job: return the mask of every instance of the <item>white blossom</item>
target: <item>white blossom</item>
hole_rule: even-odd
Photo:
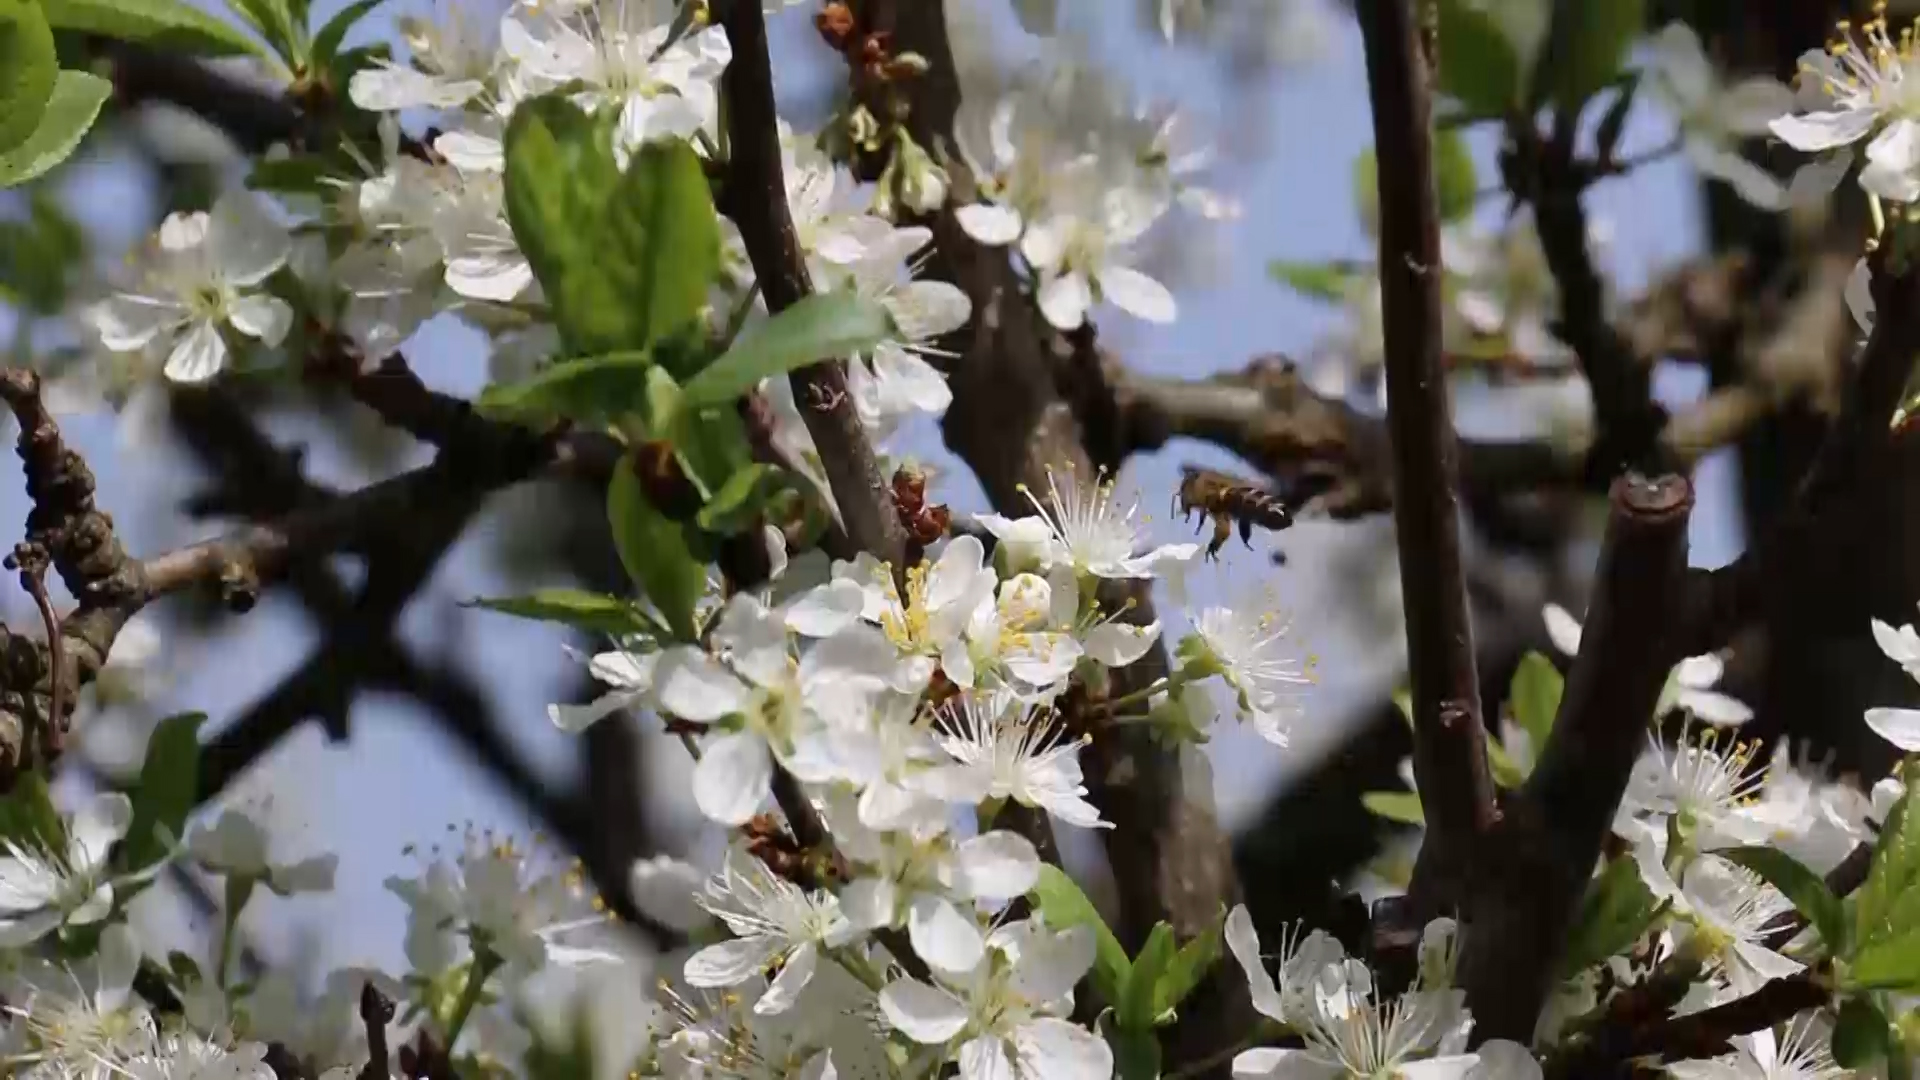
[[[382,60],[355,73],[348,85],[349,98],[360,108],[376,112],[420,108],[449,109],[465,105],[484,91],[499,61],[496,25],[471,19],[457,2],[447,4],[443,17],[432,20],[409,17],[400,19],[400,28],[411,49],[411,67]]]
[[[1754,711],[1746,704],[1715,689],[1724,674],[1724,661],[1714,653],[1683,659],[1672,671],[1668,683],[1656,703],[1655,717],[1662,717],[1679,708],[1710,724],[1735,728],[1751,719]],[[1560,605],[1549,603],[1543,608],[1543,617],[1549,638],[1560,651],[1570,657],[1578,656],[1583,633],[1582,624]]]
[[[1073,987],[1093,964],[1095,940],[1089,927],[1075,927],[1056,933],[1038,922],[1026,921],[1003,927],[988,939],[989,948],[974,971],[957,978],[939,977],[935,984],[905,977],[887,985],[879,995],[880,1010],[894,1029],[921,1045],[958,1044],[957,1059],[962,1080],[1108,1080],[1113,1071],[1113,1054],[1101,1037],[1062,1018],[1071,1011]]]
[[[119,352],[152,349],[165,354],[165,376],[177,382],[200,383],[212,378],[227,365],[230,350],[222,332],[225,326],[272,347],[281,343],[291,326],[292,310],[286,302],[260,289],[266,279],[286,264],[291,244],[285,229],[269,217],[250,193],[231,193],[221,198],[210,212],[174,213],[164,221],[156,238],[135,264],[137,282],[89,311],[104,345]]]
[[[1194,544],[1163,545],[1135,555],[1147,536],[1135,521],[1138,501],[1123,504],[1116,498],[1114,482],[1101,477],[1083,487],[1072,469],[1062,473],[1048,469],[1048,493],[1044,502],[1023,485],[1021,490],[1038,515],[1014,520],[995,514],[979,514],[976,520],[999,540],[1013,570],[1032,568],[1044,574],[1059,566],[1070,566],[1075,573],[1110,579],[1150,579],[1163,563],[1184,563],[1199,551]]]
[[[1804,1013],[1790,1021],[1778,1032],[1772,1027],[1730,1037],[1732,1052],[1712,1059],[1676,1061],[1667,1065],[1667,1071],[1680,1080],[1830,1080],[1850,1074],[1835,1063],[1829,1044],[1831,1033],[1816,1013]]]
[[[1235,691],[1240,714],[1250,719],[1263,738],[1279,747],[1287,747],[1292,720],[1300,714],[1300,689],[1313,683],[1312,675],[1289,645],[1290,623],[1273,612],[1259,613],[1214,605],[1203,610],[1192,620],[1196,633],[1181,644],[1180,655],[1201,675],[1219,673]]]
[[[929,771],[923,778],[930,790],[954,802],[980,803],[990,798],[1011,799],[1027,807],[1043,810],[1069,823],[1084,828],[1111,826],[1088,801],[1077,753],[1088,738],[1067,736],[1049,709],[1022,707],[1009,698],[968,694],[947,705],[937,715],[940,745],[956,763]]]
[[[1675,21],[1652,38],[1646,87],[1674,116],[1681,130],[1684,154],[1701,173],[1726,181],[1744,200],[1765,210],[1783,207],[1787,191],[1778,179],[1739,153],[1741,141],[1767,134],[1773,121],[1792,110],[1793,91],[1771,78],[1753,77],[1725,86],[1691,27]]]
[[[0,858],[0,946],[24,946],[67,924],[82,926],[101,922],[113,909],[116,882],[107,874],[110,847],[124,837],[133,817],[129,798],[120,793],[102,793],[93,796],[78,812],[65,820],[63,838],[4,839],[5,856]]]
[[[595,680],[610,688],[587,705],[553,704],[548,705],[548,717],[555,726],[570,733],[580,732],[606,716],[622,710],[636,708],[644,704],[652,687],[653,673],[661,655],[656,651],[644,652],[616,648],[593,655],[588,662],[588,670]]]
[[[1838,41],[1827,51],[1810,50],[1799,61],[1802,91],[1812,102],[1771,122],[1770,131],[1789,145],[1804,152],[1832,151],[1848,147],[1872,134],[1859,182],[1868,192],[1893,201],[1908,202],[1920,195],[1920,122],[1913,119],[1912,99],[1920,81],[1908,77],[1914,61],[1908,35],[1895,43],[1882,10],[1863,25],[1859,37],[1843,24]]]
[[[1270,974],[1260,951],[1260,943],[1249,912],[1244,905],[1235,905],[1226,919],[1224,935],[1227,946],[1248,980],[1251,999],[1256,1010],[1276,1022],[1291,1025],[1304,1023],[1312,1012],[1312,983],[1323,968],[1345,960],[1345,951],[1337,940],[1320,930],[1304,933],[1289,931],[1282,939],[1276,972]]]
[[[809,892],[773,873],[759,860],[736,850],[731,853],[722,871],[709,881],[697,901],[736,936],[700,950],[686,962],[685,977],[692,986],[710,988],[735,986],[772,968],[778,972],[753,1007],[757,1014],[786,1012],[813,976],[822,950],[843,945],[855,931],[841,913],[835,896],[823,891]]]
[[[268,835],[261,825],[239,809],[225,808],[211,826],[201,825],[190,832],[187,841],[187,852],[206,868],[228,876],[262,882],[279,895],[327,891],[332,889],[338,858],[331,853],[289,863],[269,861]]]
[[[73,968],[57,968],[44,960],[30,959],[6,978],[7,1042],[0,1055],[25,1080],[111,1080],[125,1063],[153,1044],[153,1019],[131,989],[140,958],[140,948],[124,925],[111,923],[103,930],[96,954]]]

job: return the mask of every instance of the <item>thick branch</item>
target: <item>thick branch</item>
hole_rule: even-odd
[[[1876,259],[1873,286],[1880,318],[1858,359],[1839,412],[1795,494],[1794,500],[1775,527],[1728,567],[1692,575],[1681,649],[1686,656],[1722,649],[1740,628],[1759,618],[1783,582],[1823,562],[1836,546],[1853,542],[1848,530],[1831,526],[1857,500],[1883,496],[1892,481],[1891,450],[1896,436],[1889,427],[1920,349],[1920,270],[1910,268],[1898,276]]]
[[[1441,353],[1442,311],[1438,213],[1432,166],[1431,87],[1411,0],[1385,0],[1359,6],[1379,166],[1380,190],[1380,252],[1389,433],[1394,461],[1395,522],[1406,616],[1415,732],[1414,767],[1428,826],[1413,894],[1422,906],[1455,892],[1476,840],[1484,838],[1498,818],[1487,760],[1459,535],[1456,454]]]
[[[1634,763],[1644,744],[1646,726],[1674,660],[1673,614],[1684,569],[1692,491],[1685,478],[1669,476],[1650,481],[1628,475],[1614,484],[1610,519],[1585,632],[1551,736],[1524,788],[1510,801],[1467,900],[1468,924],[1460,971],[1475,1020],[1475,1037],[1530,1040],[1537,1017],[1551,990],[1563,948]]]
[[[722,199],[723,208],[739,228],[768,310],[777,313],[814,291],[788,208],[763,12],[758,3],[727,4],[722,22],[735,54],[723,77],[730,156]],[[794,395],[817,450],[849,537],[857,547],[896,567],[903,566],[908,538],[893,509],[888,487],[849,390],[843,361],[830,360],[802,368],[790,377]]]

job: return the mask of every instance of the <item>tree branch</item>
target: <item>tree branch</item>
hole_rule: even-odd
[[[1646,726],[1677,654],[1673,645],[1673,615],[1684,570],[1692,490],[1686,479],[1671,475],[1650,481],[1629,475],[1617,481],[1587,624],[1552,732],[1526,785],[1510,801],[1482,856],[1466,900],[1467,926],[1459,972],[1475,1019],[1475,1039],[1504,1038],[1530,1043],[1537,1016],[1552,990],[1563,949],[1631,771],[1644,744]]]
[[[727,98],[727,130],[730,155],[720,206],[738,226],[769,311],[777,313],[812,293],[813,287],[791,219],[784,180],[764,16],[758,3],[733,3],[726,6],[721,20],[735,54],[721,81]],[[850,394],[843,360],[829,360],[800,369],[790,376],[794,397],[812,437],[850,539],[860,549],[903,572],[908,537],[895,512],[887,483]]]
[[[1414,766],[1428,825],[1412,893],[1421,909],[1458,895],[1475,844],[1487,836],[1498,818],[1486,753],[1459,535],[1456,451],[1441,355],[1442,304],[1438,214],[1432,163],[1431,87],[1411,0],[1384,0],[1359,6],[1380,176],[1380,254],[1390,441],[1394,466],[1394,514],[1406,614],[1415,737]]]
[[[1850,513],[1855,502],[1888,492],[1895,470],[1891,452],[1897,436],[1889,427],[1920,349],[1920,268],[1895,274],[1880,256],[1875,258],[1873,288],[1880,317],[1857,361],[1838,414],[1780,521],[1735,561],[1722,569],[1691,574],[1680,649],[1685,656],[1722,649],[1739,629],[1761,617],[1782,583],[1829,558],[1836,547],[1853,542],[1848,530],[1831,528],[1836,516]]]

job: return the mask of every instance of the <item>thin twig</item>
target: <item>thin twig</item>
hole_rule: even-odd
[[[1455,895],[1473,847],[1498,821],[1487,757],[1459,536],[1456,452],[1441,356],[1442,316],[1439,222],[1432,160],[1431,89],[1411,0],[1384,0],[1359,6],[1380,175],[1380,254],[1389,430],[1394,468],[1394,513],[1406,617],[1415,728],[1414,766],[1429,824],[1412,893],[1423,907]]]
[[[18,569],[20,583],[33,599],[43,621],[50,658],[49,678],[50,690],[50,706],[45,737],[49,746],[57,752],[62,737],[65,718],[65,679],[60,676],[66,666],[60,619],[45,586],[45,574],[49,558],[44,548],[29,541],[18,546],[7,562],[10,568]]]

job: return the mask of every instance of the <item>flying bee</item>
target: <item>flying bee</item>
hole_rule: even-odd
[[[1293,522],[1293,515],[1284,502],[1258,485],[1224,473],[1188,466],[1183,471],[1183,480],[1176,494],[1177,512],[1189,521],[1196,512],[1202,515],[1202,529],[1209,518],[1214,524],[1214,534],[1206,553],[1209,560],[1215,559],[1236,525],[1244,544],[1251,549],[1251,533],[1256,526],[1273,531],[1286,530]]]

